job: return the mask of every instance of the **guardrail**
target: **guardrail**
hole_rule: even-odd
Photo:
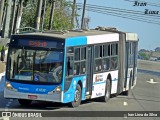
[[[138,72],[149,74],[153,75],[160,76],[160,72],[152,71],[148,70],[138,69]]]

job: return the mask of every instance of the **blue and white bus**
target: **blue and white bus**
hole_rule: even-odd
[[[75,107],[79,106],[82,101],[87,99],[98,98],[102,101],[107,102],[112,94],[116,94],[117,95],[121,93],[128,95],[128,92],[136,85],[137,73],[137,52],[138,38],[136,33],[127,33],[118,31],[106,30],[100,30],[78,31],[74,31],[62,32],[53,32],[33,33],[12,35],[11,40],[10,39],[7,61],[5,82],[4,97],[7,98],[16,98],[21,105],[29,105],[33,101],[49,101],[54,102],[69,103],[70,106]],[[58,64],[59,67],[60,65],[59,72],[55,73],[55,66]]]

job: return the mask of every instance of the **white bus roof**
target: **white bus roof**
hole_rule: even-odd
[[[90,36],[93,37],[91,36],[104,35],[110,34],[114,35],[114,34],[116,35],[120,33],[125,33],[125,32],[116,31],[112,30],[114,31],[107,30],[109,31],[101,30],[97,30],[93,29],[91,30],[86,31],[84,30],[85,31],[80,30],[76,30],[66,31],[65,32],[61,31],[53,31],[39,32],[27,33],[23,34],[19,34],[17,35],[23,36],[27,35],[36,36],[40,36],[53,37],[62,39],[76,37],[84,36],[88,37],[86,36]],[[138,35],[135,33],[126,33],[126,38],[127,42],[128,40],[131,41],[137,41],[138,39]]]

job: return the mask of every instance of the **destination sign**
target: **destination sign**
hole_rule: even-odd
[[[37,47],[54,48],[63,48],[64,44],[64,43],[60,41],[56,41],[42,40],[31,40],[25,39],[22,39],[18,40],[18,45],[21,46]]]

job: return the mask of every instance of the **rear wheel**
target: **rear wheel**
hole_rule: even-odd
[[[31,104],[32,100],[20,99],[18,99],[18,102],[23,106],[27,106]]]
[[[108,102],[109,98],[110,100],[111,90],[111,84],[109,78],[106,83],[106,85],[105,96],[101,97],[100,96],[100,101],[104,102]]]
[[[74,101],[70,103],[69,102],[69,106],[74,108],[77,107],[81,104],[81,88],[79,84],[76,86],[76,89],[74,97]]]

